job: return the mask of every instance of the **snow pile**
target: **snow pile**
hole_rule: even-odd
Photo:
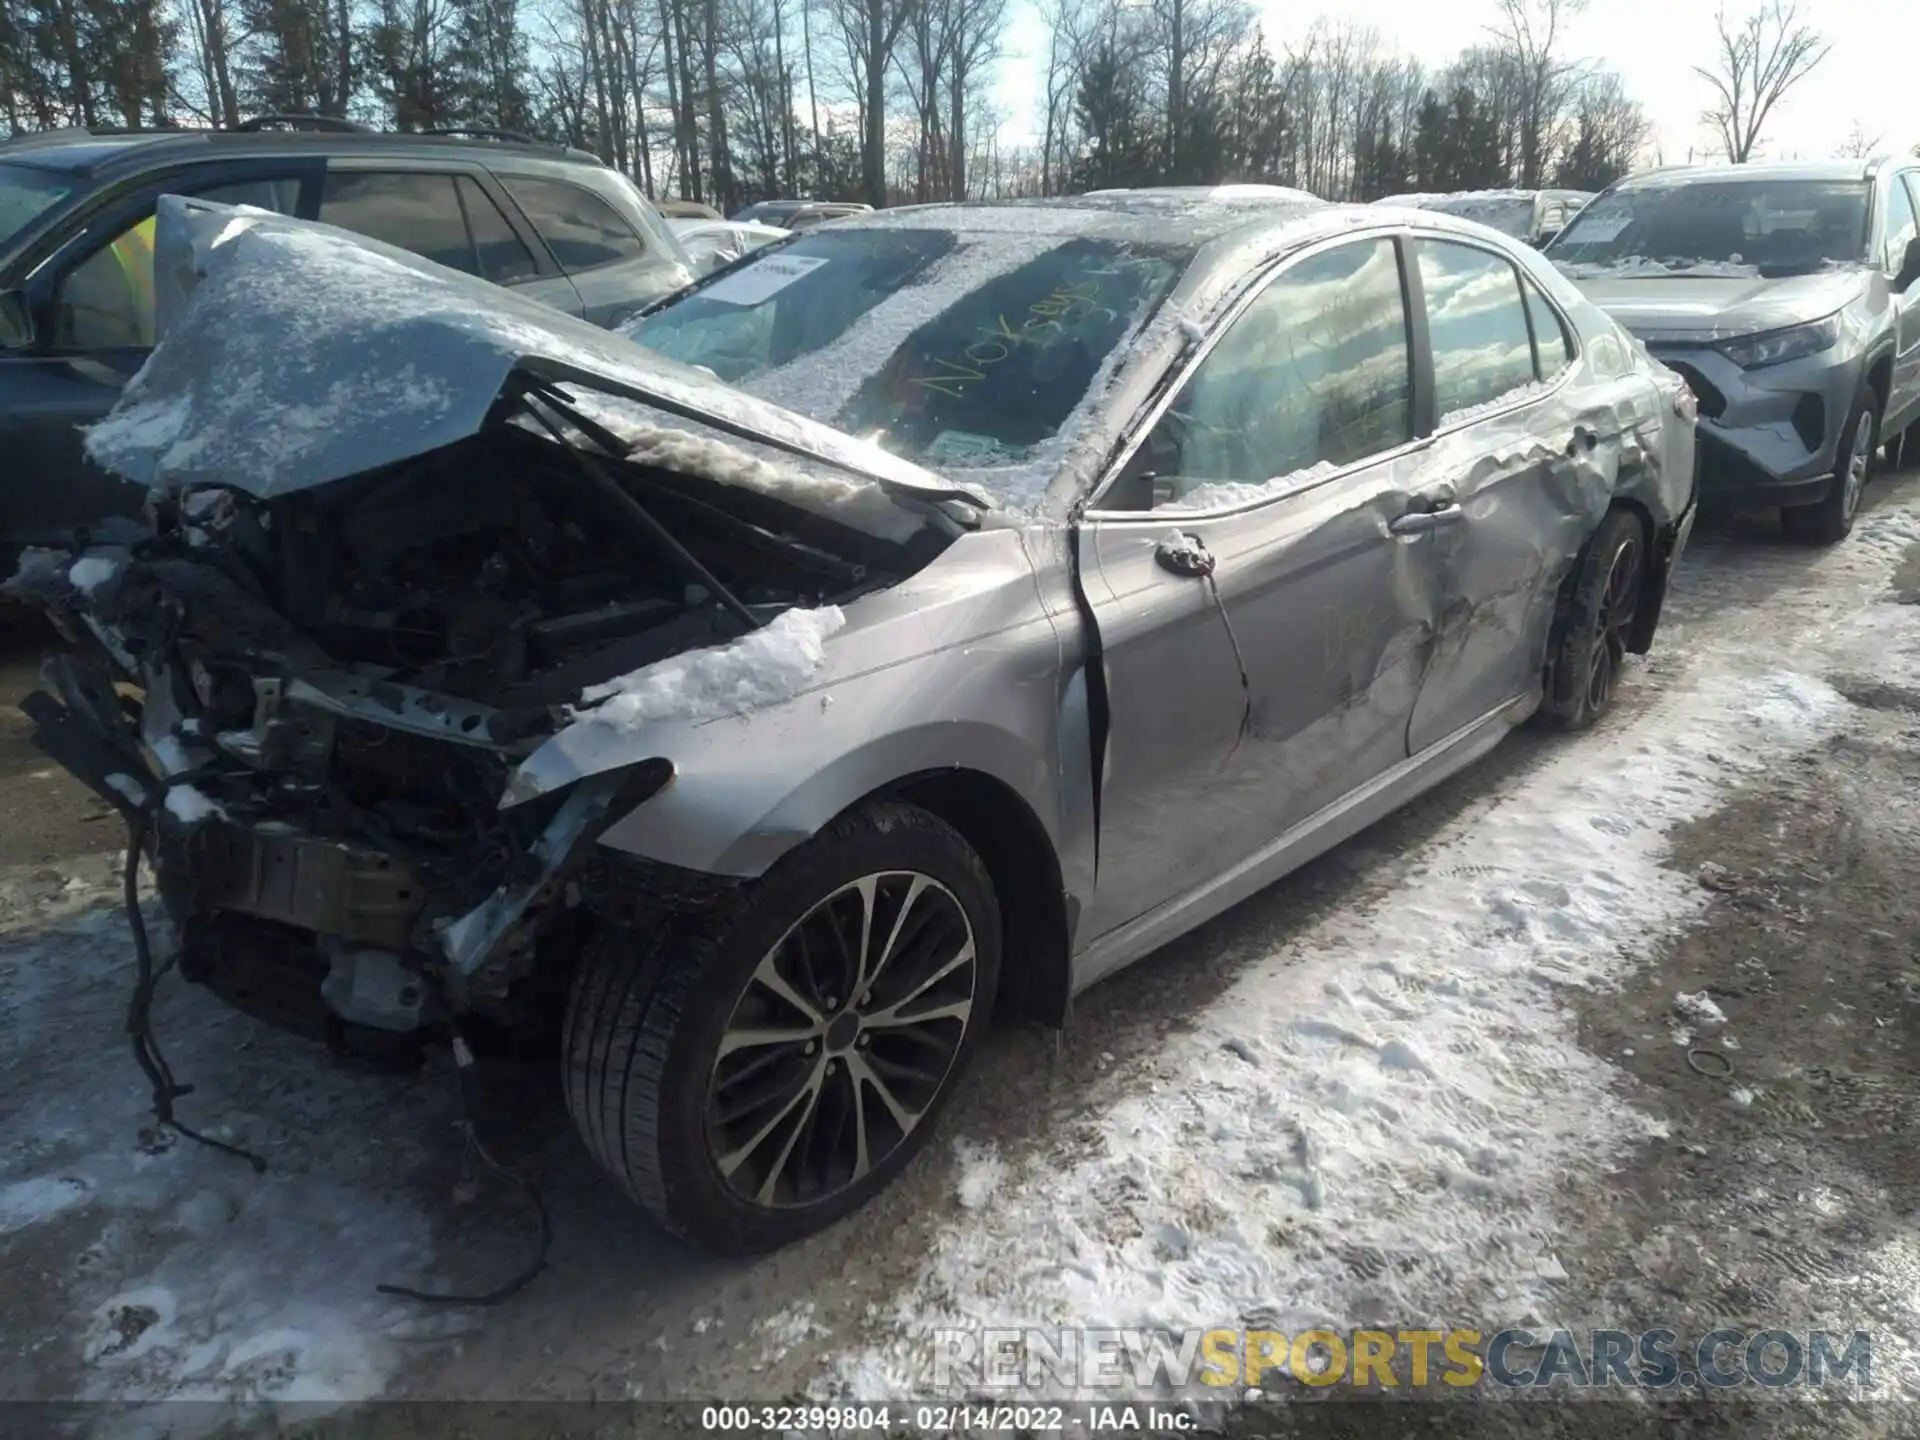
[[[74,562],[68,572],[69,583],[82,594],[90,595],[102,585],[112,579],[119,569],[117,562],[103,557],[87,556]]]
[[[1834,662],[1835,616],[1855,612],[1889,567],[1856,554],[1830,558],[1819,624],[1771,617],[1743,628],[1713,661],[1666,680],[1647,708],[1547,753],[1546,761],[1492,789],[1438,837],[1398,862],[1401,887],[1365,910],[1336,913],[1252,964],[1157,1051],[1132,1057],[1133,1087],[1077,1127],[1073,1152],[1031,1157],[997,1185],[993,1204],[965,1211],[935,1238],[922,1274],[887,1318],[894,1338],[839,1360],[827,1389],[869,1399],[932,1394],[943,1380],[938,1328],[1034,1327],[1060,1340],[1063,1328],[1169,1330],[1250,1324],[1294,1334],[1443,1314],[1455,1322],[1559,1323],[1553,1267],[1534,1263],[1560,1247],[1556,1201],[1661,1127],[1628,1103],[1619,1071],[1581,1048],[1565,993],[1603,987],[1709,903],[1705,890],[1663,864],[1671,829],[1717,808],[1733,785],[1760,777],[1848,719],[1850,707],[1815,675]],[[1876,657],[1913,645],[1920,617],[1875,612],[1853,634]],[[1029,1396],[1072,1390],[1049,1366],[1029,1375]],[[1140,1392],[1167,1386],[1136,1371]]]
[[[1674,1009],[1681,1018],[1698,1027],[1705,1028],[1726,1025],[1726,1015],[1705,990],[1698,992],[1681,992],[1676,996]]]
[[[732,642],[679,655],[585,690],[572,718],[632,734],[660,721],[714,719],[775,705],[800,693],[825,665],[824,641],[844,627],[845,615],[836,605],[810,609],[790,608],[759,629]]]
[[[225,808],[191,784],[176,784],[168,789],[164,808],[183,824],[192,825],[213,817],[226,818]]]

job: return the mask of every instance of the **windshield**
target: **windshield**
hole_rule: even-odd
[[[1566,228],[1547,253],[1568,275],[1584,279],[1607,274],[1659,276],[1712,274],[1778,276],[1812,272],[1828,264],[1858,262],[1865,256],[1869,190],[1864,180],[1739,180],[1640,186],[1620,190],[1592,202]]]
[[[70,181],[37,168],[12,164],[0,164],[0,246],[4,246],[28,227],[32,222],[73,193],[74,186]]]
[[[915,461],[946,470],[1017,466],[1062,431],[1107,361],[1163,300],[1194,251],[1075,236],[917,229],[828,227],[747,262],[635,323],[626,333],[642,345]]]

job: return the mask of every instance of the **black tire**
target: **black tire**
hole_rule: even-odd
[[[1584,549],[1570,580],[1555,623],[1539,719],[1552,728],[1571,732],[1592,726],[1611,706],[1623,668],[1632,626],[1644,597],[1650,554],[1642,521],[1630,511],[1610,509]]]
[[[720,904],[678,915],[633,945],[600,945],[584,960],[571,996],[562,1051],[568,1108],[595,1159],[669,1232],[715,1253],[750,1254],[775,1249],[829,1226],[885,1188],[926,1142],[989,1023],[999,976],[1000,910],[984,864],[961,836],[937,817],[910,805],[883,801],[849,813]],[[890,937],[858,994],[827,994],[850,975],[848,940],[885,929]],[[942,944],[964,954],[963,933],[970,934],[973,960],[903,999],[921,964],[938,970]],[[966,1015],[924,1019],[925,995],[960,1009],[959,986],[971,969]],[[722,1114],[727,1100],[752,1091],[765,1097],[731,1121]],[[952,1046],[939,1080],[929,1081],[946,1045]]]
[[[1781,513],[1782,529],[1787,538],[1803,544],[1822,546],[1837,544],[1851,532],[1861,494],[1871,476],[1877,447],[1879,417],[1873,393],[1864,390],[1855,402],[1843,432],[1829,488],[1821,500],[1808,505],[1784,508]]]

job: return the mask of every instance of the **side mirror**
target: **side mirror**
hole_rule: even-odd
[[[1908,242],[1900,269],[1893,282],[1893,287],[1896,291],[1904,292],[1912,287],[1920,278],[1920,237],[1916,237]]]
[[[0,349],[25,349],[33,347],[35,337],[32,314],[25,292],[18,290],[0,291]]]

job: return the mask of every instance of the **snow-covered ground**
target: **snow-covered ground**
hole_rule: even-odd
[[[170,979],[156,1025],[189,1095],[181,1118],[265,1153],[269,1172],[149,1131],[145,1093],[121,1032],[130,969],[107,827],[87,855],[0,867],[0,1266],[0,1397],[360,1399],[383,1395],[776,1395],[796,1385],[869,1396],[932,1393],[933,1332],[944,1325],[1142,1327],[1404,1323],[1429,1315],[1567,1324],[1557,1283],[1580,1237],[1559,1200],[1657,1131],[1614,1064],[1581,1048],[1570,1002],[1616,984],[1698,914],[1710,891],[1662,865],[1673,831],[1854,721],[1835,676],[1920,673],[1920,608],[1881,603],[1889,577],[1920,536],[1919,488],[1882,492],[1850,542],[1824,555],[1743,540],[1697,540],[1651,667],[1637,670],[1618,715],[1594,735],[1515,748],[1450,788],[1448,822],[1426,835],[1391,821],[1362,842],[1371,895],[1274,942],[1274,914],[1300,892],[1254,903],[1198,936],[1226,980],[1194,997],[1138,976],[1113,982],[1162,999],[1163,1015],[1118,1017],[1094,998],[1067,1044],[1099,1058],[1097,1082],[958,1107],[946,1145],[876,1206],[824,1237],[752,1266],[713,1263],[671,1248],[610,1196],[563,1133],[538,1152],[559,1229],[552,1271],[507,1308],[437,1311],[377,1293],[381,1282],[486,1289],[520,1264],[531,1235],[512,1201],[463,1164],[450,1084],[437,1068],[410,1079],[350,1075]],[[1862,1256],[1862,1268],[1915,1271],[1911,1240]],[[1710,995],[1674,999],[1694,1029],[1714,1028]],[[1027,1084],[989,1056],[974,1086]],[[1913,1363],[1887,1331],[1879,1373]]]

